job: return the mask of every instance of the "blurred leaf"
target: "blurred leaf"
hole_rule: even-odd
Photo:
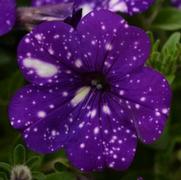
[[[40,166],[41,162],[41,160],[42,160],[40,156],[34,156],[30,157],[26,163],[27,166],[31,168],[30,169],[38,168]]]
[[[14,73],[8,78],[1,81],[0,82],[0,87],[1,91],[0,96],[0,105],[7,105],[7,104],[13,93],[15,93],[15,91],[21,87],[24,83],[24,79],[20,72],[18,71],[17,71]]]
[[[177,30],[181,29],[181,11],[179,9],[173,8],[164,8],[162,9],[161,9],[158,15],[152,25],[152,29],[153,28],[164,30],[169,30],[174,31],[172,30]]]
[[[5,50],[0,49],[0,66],[10,63],[12,58],[10,55],[5,52],[3,51]]]
[[[54,165],[54,169],[57,171],[63,171],[67,170],[67,167],[60,162],[56,162]]]
[[[153,180],[154,179],[154,175],[150,173],[152,172],[135,171],[129,171],[126,175],[121,178],[121,180],[137,180],[140,176],[144,178],[142,179],[149,180]]]
[[[177,43],[178,45],[180,43],[181,35],[179,32],[174,32],[176,33],[173,33],[164,45],[162,49],[162,52],[169,50],[170,51],[175,51],[177,47]]]
[[[47,180],[76,180],[76,176],[69,172],[56,172],[58,173],[53,173],[47,176],[46,179]]]
[[[46,177],[42,172],[34,171],[32,172],[33,180],[35,179],[38,180],[45,180],[46,178]],[[52,180],[53,180],[53,179],[52,178]]]
[[[0,169],[2,169],[6,171],[6,172],[10,172],[11,171],[11,167],[8,163],[0,162]]]
[[[0,172],[0,180],[8,180],[7,175],[6,173],[2,172]]]
[[[14,165],[23,164],[25,163],[26,155],[26,151],[24,146],[20,144],[18,144],[15,148],[13,154],[13,159]]]

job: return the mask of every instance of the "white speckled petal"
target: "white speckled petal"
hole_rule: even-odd
[[[108,7],[108,9],[115,12],[116,11],[126,13],[130,15],[131,15],[143,12],[149,8],[154,2],[156,0],[109,0],[107,1]]]
[[[126,22],[119,16],[109,11],[102,10],[100,11],[95,11],[86,16],[80,23],[77,28],[78,32],[82,34],[81,44],[85,44],[81,49],[90,54],[89,58],[92,61],[88,61],[89,67],[98,71],[101,71],[106,74],[109,73],[109,75],[119,73],[120,77],[121,76],[141,66],[143,66],[149,55],[150,51],[150,41],[148,37],[144,31],[136,27],[128,26]]]
[[[140,13],[147,10],[153,3],[156,0],[73,0],[50,0],[32,0],[32,4],[35,6],[40,6],[49,4],[64,3],[71,2],[75,2],[76,7],[78,8],[82,8],[83,12],[83,16],[88,14],[88,13],[93,10],[106,9],[115,12],[120,12],[125,13],[131,15],[135,14]]]
[[[62,88],[58,87],[46,88],[29,85],[17,92],[12,101],[9,108],[9,116],[11,121],[11,125],[22,132],[25,140],[29,148],[37,152],[48,153],[60,149],[64,144],[68,138],[79,130],[78,125],[81,124],[83,119],[78,117],[85,112],[83,110],[86,103],[89,98],[90,88],[86,87],[79,87],[79,84],[75,84],[70,87],[65,86]]]
[[[122,99],[126,101],[126,106],[130,107],[130,112],[134,121],[138,136],[145,143],[151,143],[158,139],[162,133],[166,123],[170,109],[171,97],[171,90],[169,85],[165,78],[159,73],[149,68],[143,68],[143,69],[133,73],[134,74],[129,74],[122,79],[118,77],[113,80],[112,78],[113,87],[112,91],[118,95]]]
[[[80,52],[76,50],[80,43],[72,27],[66,24],[59,22],[47,22],[40,25],[27,35],[24,38],[20,43],[18,49],[19,66],[26,78],[29,81],[42,86],[44,84],[59,84],[63,85],[65,79],[70,81],[70,82],[77,78],[77,72],[81,68],[82,64],[80,60]]]
[[[93,102],[88,105],[90,105],[89,110],[85,111],[85,115],[88,115],[83,117],[84,126],[78,132],[78,138],[75,136],[65,147],[66,150],[73,165],[77,167],[83,171],[99,171],[107,167],[118,170],[123,170],[127,169],[130,165],[133,159],[136,149],[136,143],[137,141],[136,136],[136,132],[134,128],[134,124],[132,124],[129,118],[129,114],[120,103],[112,101],[112,94],[107,93],[103,96],[97,93],[97,96],[95,97]]]

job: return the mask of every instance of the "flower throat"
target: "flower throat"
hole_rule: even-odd
[[[104,90],[109,90],[110,88],[110,86],[105,77],[106,76],[101,73],[95,72],[91,72],[89,73],[83,73],[82,75],[82,79],[83,83],[87,86],[91,86],[92,88],[96,88],[97,90],[106,91]]]

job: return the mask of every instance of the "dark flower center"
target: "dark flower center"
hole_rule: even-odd
[[[82,79],[83,83],[87,86],[91,86],[92,88],[96,88],[97,90],[101,90],[103,91],[108,90],[110,89],[110,85],[107,81],[106,77],[102,73],[96,72],[90,72],[86,73],[83,73],[81,77],[82,77]]]

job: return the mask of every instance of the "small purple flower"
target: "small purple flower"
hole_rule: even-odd
[[[57,22],[47,22],[38,26],[22,40],[18,48],[18,62],[21,70],[26,78],[31,84],[26,86],[17,93],[12,100],[9,110],[9,116],[11,120],[11,125],[21,132],[29,148],[37,152],[44,153],[49,153],[57,151],[64,147],[72,164],[83,171],[99,170],[108,167],[118,170],[123,170],[129,167],[135,154],[138,139],[147,144],[151,143],[158,139],[162,133],[169,113],[171,97],[171,90],[165,78],[159,73],[144,65],[150,53],[150,40],[144,31],[134,26],[130,26],[119,16],[109,11],[103,10],[92,12],[83,18],[75,30],[68,24]]]
[[[127,13],[131,15],[133,14],[142,12],[148,9],[154,1],[155,0],[33,0],[32,3],[36,6],[41,6],[47,4],[53,3],[54,4],[62,2],[75,2],[75,4],[78,8],[82,8],[83,10],[83,16],[89,13],[90,11],[95,10],[103,9],[107,9],[114,12],[118,11],[120,12]]]
[[[181,0],[171,0],[173,5],[177,7],[177,8],[181,8]]]
[[[16,4],[15,0],[0,0],[0,35],[2,35],[10,31],[14,25],[15,24],[16,14]]]

